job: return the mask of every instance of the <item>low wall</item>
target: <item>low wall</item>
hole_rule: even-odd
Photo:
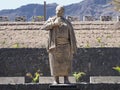
[[[0,48],[45,48],[47,44],[48,32],[44,30],[40,30],[40,28],[43,24],[43,22],[0,22]],[[85,21],[81,21],[83,22],[73,22],[72,21],[75,32],[77,40],[77,46],[81,48],[85,48],[100,47],[120,47],[120,22],[110,21],[91,21],[92,22]]]
[[[24,75],[28,72],[34,73],[39,69],[40,69],[44,76],[50,76],[50,72],[49,65],[48,55],[46,49],[40,48],[20,48],[16,49],[4,48],[2,49],[0,49],[0,68],[1,68],[0,72],[0,76],[26,76]],[[119,66],[120,64],[120,57],[119,52],[120,54],[120,49],[118,48],[78,48],[77,53],[74,57],[73,61],[73,65],[72,72],[77,72],[82,71],[86,73],[86,74],[82,79],[81,81],[84,81],[89,82],[89,77],[92,76],[115,76],[120,74],[112,69],[115,66]]]

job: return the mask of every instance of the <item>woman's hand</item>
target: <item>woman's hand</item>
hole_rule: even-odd
[[[53,22],[55,26],[60,26],[62,23],[61,17],[57,17],[55,21]]]

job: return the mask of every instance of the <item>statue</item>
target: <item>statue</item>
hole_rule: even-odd
[[[64,82],[65,84],[69,84],[70,83],[68,77],[68,76],[71,71],[71,61],[73,57],[73,54],[77,53],[76,52],[77,47],[76,44],[76,40],[72,25],[71,24],[68,20],[63,17],[64,13],[64,7],[59,5],[56,8],[56,16],[53,17],[48,19],[43,26],[43,27],[40,28],[43,30],[48,30],[49,32],[48,46],[47,49],[49,54],[49,58],[51,74],[52,76],[53,74],[54,80],[53,84],[57,84],[61,83],[59,81],[59,76],[63,76],[64,78]]]

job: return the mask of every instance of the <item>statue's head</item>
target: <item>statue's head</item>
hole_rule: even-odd
[[[56,14],[59,18],[60,17],[64,15],[64,6],[58,5],[56,8]]]

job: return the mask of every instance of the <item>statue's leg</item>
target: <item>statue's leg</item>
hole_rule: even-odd
[[[68,76],[64,76],[64,84],[70,84],[70,82],[68,78]]]
[[[59,84],[59,76],[54,76],[54,80],[53,84]]]

